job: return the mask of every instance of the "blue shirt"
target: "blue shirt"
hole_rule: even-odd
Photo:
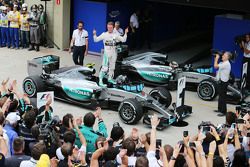
[[[18,135],[16,131],[14,129],[10,124],[6,124],[4,127],[4,130],[6,130],[6,133],[9,138],[9,143],[11,154],[12,156],[14,154],[13,145],[14,139],[18,137]]]

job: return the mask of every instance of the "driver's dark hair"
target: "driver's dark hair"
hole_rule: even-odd
[[[67,143],[71,143],[73,145],[75,141],[76,137],[76,134],[75,133],[71,131],[66,131],[68,132],[64,133],[63,138],[64,142]]]
[[[124,131],[122,127],[113,127],[111,131],[111,135],[110,136],[113,140],[114,141],[119,141],[124,135]]]
[[[107,24],[107,25],[111,25],[114,26],[114,22],[113,21],[109,21]]]
[[[237,116],[236,115],[236,114],[230,111],[231,112],[227,112],[226,115],[226,124],[230,126],[233,124],[231,123],[236,123]]]
[[[128,138],[123,141],[122,146],[123,149],[127,149],[127,156],[132,156],[134,154],[136,146],[135,142],[131,139],[133,138]]]
[[[80,22],[79,20],[77,25],[82,24],[84,27],[84,22],[80,20]]]
[[[95,119],[96,119],[93,113],[91,112],[90,112],[86,114],[83,119],[84,125],[88,127],[93,127],[93,126],[95,123]]]
[[[68,128],[69,128],[69,119],[73,120],[71,119],[73,119],[73,115],[69,113],[67,113],[67,114],[63,116],[62,125]]]
[[[35,124],[36,118],[36,112],[35,114],[34,110],[29,110],[31,111],[27,111],[24,116],[24,120],[23,118],[25,126],[29,129],[31,129],[34,124]]]
[[[135,167],[149,167],[149,162],[147,158],[148,157],[142,156],[138,157],[136,160]]]
[[[235,151],[234,154],[234,158],[232,163],[232,167],[247,167],[248,165],[247,166],[248,162],[246,161],[248,161],[245,151],[243,149],[239,149]]]
[[[223,157],[217,156],[215,156],[213,160],[213,167],[224,167],[225,166],[224,161],[222,158]]]

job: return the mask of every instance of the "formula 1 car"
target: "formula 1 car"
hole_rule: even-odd
[[[157,128],[162,129],[168,125],[180,120],[184,117],[192,113],[192,107],[184,105],[178,108],[169,109],[172,99],[170,92],[166,89],[162,87],[158,87],[151,90],[149,94],[146,94],[143,90],[145,84],[127,81],[125,76],[120,76],[116,78],[116,85],[108,84],[108,87],[102,87],[98,86],[98,79],[95,75],[95,70],[92,65],[87,67],[77,66],[59,68],[59,57],[51,55],[40,57],[34,59],[28,62],[28,72],[29,76],[24,79],[23,84],[24,92],[30,97],[36,97],[37,92],[50,91],[54,91],[55,98],[64,101],[90,108],[98,106],[118,110],[120,117],[125,124],[135,124],[140,121],[144,115],[143,122],[150,125],[150,115],[155,111],[159,116],[161,121],[159,127]]]
[[[198,95],[202,100],[211,101],[217,96],[218,92],[217,83],[216,79],[213,75],[213,67],[205,66],[194,69],[191,64],[189,65],[179,65],[175,62],[168,62],[168,56],[159,53],[151,52],[147,52],[140,54],[124,58],[118,56],[116,65],[115,76],[122,75],[126,75],[132,80],[139,80],[147,85],[158,86],[165,86],[169,89],[176,89],[176,84],[179,78],[186,77],[186,82],[187,88],[196,88]],[[232,78],[228,87],[228,95],[227,102],[232,103],[238,103],[243,97],[243,96],[240,90]]]

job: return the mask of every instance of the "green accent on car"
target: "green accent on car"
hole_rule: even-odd
[[[142,71],[140,70],[138,71],[141,76],[142,77],[146,80],[154,82],[163,83],[165,83],[171,79],[169,78],[173,75],[171,73],[165,72],[160,72],[146,71]]]
[[[34,92],[35,87],[34,83],[30,81],[26,81],[24,85],[25,91],[28,95],[32,95]],[[28,85],[32,85],[31,86],[32,89],[28,89]]]
[[[77,100],[84,100],[91,99],[91,98],[93,94],[93,90],[89,89],[75,88],[73,88],[63,87],[64,92],[70,97]]]

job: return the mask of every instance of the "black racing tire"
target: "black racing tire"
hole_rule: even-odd
[[[170,91],[163,87],[157,87],[153,89],[152,89],[149,94],[156,100],[160,103],[164,105],[166,105],[166,107],[169,107],[171,105],[172,101],[172,97],[170,93]]]
[[[37,96],[37,92],[41,92],[45,91],[45,85],[43,79],[39,76],[35,75],[37,76],[30,76],[25,78],[23,82],[23,87],[24,93],[26,93],[30,98],[35,97]]]
[[[125,99],[120,105],[118,109],[119,115],[122,120],[125,124],[128,124],[133,125],[140,121],[143,116],[143,109],[141,105],[136,99],[130,98],[129,99]]]
[[[197,93],[199,97],[203,100],[207,101],[211,101],[215,99],[218,93],[218,90],[216,81],[215,81],[211,79],[205,79],[203,80],[199,83],[199,84],[197,88]]]

